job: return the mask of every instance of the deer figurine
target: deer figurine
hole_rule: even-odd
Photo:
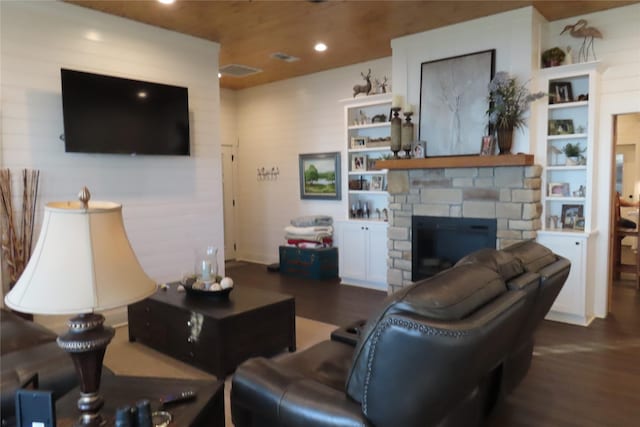
[[[370,81],[371,75],[371,69],[369,69],[367,74],[365,77],[365,73],[361,73],[361,74],[363,78],[366,82],[366,84],[362,85],[355,85],[353,88],[354,93],[353,97],[355,98],[357,94],[362,93],[366,94],[367,96],[370,92],[372,87],[371,79]]]

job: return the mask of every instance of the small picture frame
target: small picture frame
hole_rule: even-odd
[[[574,227],[572,227],[576,230],[584,230],[585,228],[585,218],[583,217],[576,217],[574,221]]]
[[[560,119],[556,120],[552,119],[548,123],[548,135],[563,135],[574,134],[574,129],[573,120],[569,119]]]
[[[371,185],[370,189],[373,190],[377,191],[381,191],[383,190],[384,176],[382,175],[373,175],[371,178]]]
[[[549,87],[549,104],[555,104],[569,102],[573,102],[573,98],[572,87],[571,82],[550,82]]]
[[[349,179],[348,184],[349,191],[350,190],[362,190],[362,179]]]
[[[570,197],[570,187],[569,183],[548,183],[548,197]]]
[[[367,144],[369,138],[365,136],[356,136],[351,138],[351,148],[354,149],[362,148],[366,148]]]
[[[495,139],[493,136],[489,135],[490,136],[483,136],[481,140],[480,154],[481,156],[492,155],[495,153]]]
[[[366,169],[369,170],[374,170],[376,169],[375,165],[377,160],[380,160],[376,157],[372,156],[367,156],[366,159]]]
[[[563,204],[561,217],[562,221],[562,229],[574,229],[576,224],[581,217],[582,220],[582,225],[584,229],[584,221],[583,206],[575,204]]]
[[[354,171],[366,171],[367,169],[366,156],[362,155],[352,155],[352,165],[351,170]]]
[[[426,158],[426,141],[415,141],[412,145],[412,157],[415,158]]]

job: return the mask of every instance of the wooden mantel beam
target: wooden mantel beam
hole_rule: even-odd
[[[461,156],[450,156],[423,158],[401,159],[378,160],[375,165],[376,169],[380,170],[385,169],[393,170],[414,169],[453,168],[493,167],[516,166],[529,166],[534,164],[534,156],[531,154],[509,154],[507,155],[481,156],[477,155]]]

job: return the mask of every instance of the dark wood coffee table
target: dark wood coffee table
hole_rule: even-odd
[[[172,283],[167,290],[160,290],[149,298],[128,307],[129,341],[139,341],[157,350],[222,378],[232,373],[239,364],[250,357],[274,355],[286,348],[294,352],[296,347],[295,330],[295,302],[292,296],[262,290],[236,286],[226,300],[192,296],[177,290],[177,283]]]
[[[99,394],[104,398],[105,404],[100,412],[109,425],[113,426],[116,409],[123,406],[135,406],[136,402],[143,399],[150,400],[152,412],[159,409],[159,398],[168,394],[174,394],[188,390],[196,391],[196,399],[170,405],[165,410],[170,412],[173,418],[171,425],[180,426],[205,426],[224,427],[225,423],[224,408],[224,381],[216,381],[192,380],[146,377],[103,375]],[[77,408],[77,401],[79,397],[79,389],[75,388],[56,402],[56,419],[58,427],[72,426],[80,414]]]

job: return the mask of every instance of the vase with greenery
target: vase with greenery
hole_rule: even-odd
[[[574,143],[568,143],[561,149],[567,158],[566,163],[568,165],[577,165],[581,164],[581,159],[583,158],[582,153],[586,150],[580,147],[579,143],[572,144]]]
[[[561,48],[557,47],[553,47],[553,48],[546,50],[542,53],[542,57],[543,67],[551,67],[560,65],[564,61],[566,54]]]
[[[529,108],[531,102],[545,96],[545,92],[530,93],[526,87],[518,82],[516,77],[512,77],[506,72],[502,71],[496,73],[489,85],[489,108],[487,111],[489,118],[489,131],[495,130],[497,135],[498,145],[500,149],[500,154],[509,154],[511,149],[514,129],[524,127],[526,123],[524,115]]]

